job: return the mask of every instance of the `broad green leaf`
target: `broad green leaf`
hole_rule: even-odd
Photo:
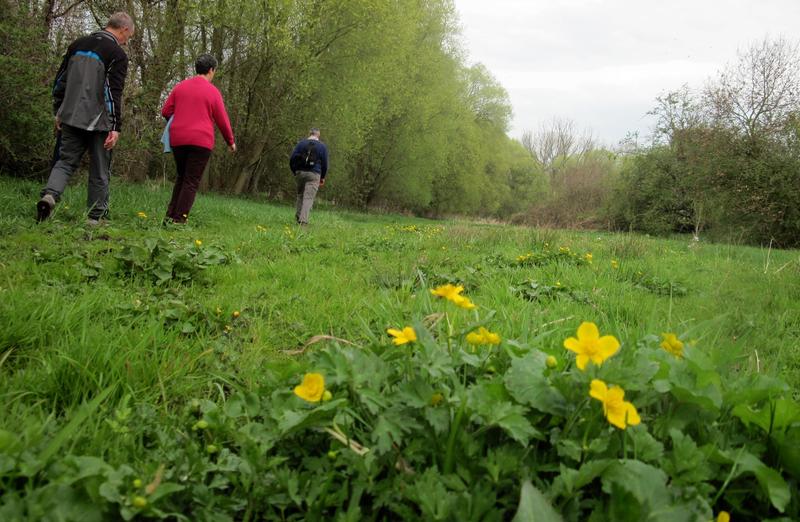
[[[520,493],[520,499],[517,511],[512,521],[515,522],[560,522],[563,520],[544,496],[528,479],[522,485]]]
[[[759,459],[750,453],[743,450],[731,450],[729,451],[718,451],[717,455],[725,462],[735,467],[734,479],[746,473],[752,473],[756,478],[762,490],[768,497],[773,506],[782,514],[791,499],[791,493],[789,487],[778,472],[767,466]]]
[[[520,358],[513,358],[511,365],[504,378],[505,386],[512,397],[519,402],[530,406],[539,411],[556,415],[564,415],[567,409],[566,402],[563,396],[548,380],[544,374],[546,366],[546,354],[538,351],[532,351]]]
[[[745,404],[739,404],[733,408],[733,414],[739,418],[747,425],[754,424],[759,427],[765,432],[772,430],[772,433],[783,430],[790,426],[800,423],[800,405],[790,400],[782,398],[764,405],[761,409],[755,409]]]

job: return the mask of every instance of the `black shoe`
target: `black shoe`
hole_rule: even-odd
[[[41,222],[47,219],[50,215],[52,211],[55,206],[55,201],[54,197],[50,194],[45,194],[37,203],[37,222]]]

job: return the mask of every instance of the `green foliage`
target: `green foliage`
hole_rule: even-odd
[[[440,222],[319,210],[313,227],[294,228],[290,208],[209,195],[199,199],[191,225],[164,228],[157,217],[169,198],[169,188],[116,184],[113,223],[99,229],[82,227],[82,214],[68,211],[83,203],[81,192],[69,191],[49,222],[36,226],[31,215],[35,184],[3,178],[1,253],[0,356],[0,515],[2,519],[336,520],[436,519],[451,520],[607,519],[710,520],[723,509],[737,519],[797,519],[798,441],[797,354],[790,350],[798,324],[789,310],[797,295],[797,253],[653,239],[641,236],[558,232],[456,221]],[[585,319],[622,342],[619,353],[580,372],[563,343]],[[588,395],[592,378],[622,387],[643,421],[622,431],[608,423],[601,403]],[[293,393],[307,371],[323,374],[330,401],[306,402]],[[470,312],[430,294],[431,287],[458,282],[479,308]],[[385,330],[413,326],[417,341],[394,346]],[[662,332],[674,332],[683,344],[682,359],[662,349]],[[500,345],[469,344],[481,326],[501,336]],[[514,294],[514,288],[548,290],[532,301]],[[556,283],[589,300],[564,298]],[[155,274],[165,262],[170,278]]]
[[[131,244],[126,246],[114,256],[119,262],[119,273],[124,276],[131,277],[143,275],[149,278],[156,284],[160,285],[172,281],[181,283],[202,282],[201,273],[210,266],[225,264],[236,258],[225,254],[221,249],[213,247],[203,247],[201,241],[197,240],[190,246],[180,246],[174,241],[167,242],[162,239],[146,239],[143,244]]]
[[[0,67],[9,73],[0,76],[0,167],[14,175],[22,176],[45,167],[52,154],[54,140],[48,140],[53,134],[53,124],[47,74],[49,56],[43,30],[29,14],[16,3],[9,0],[3,0],[0,4]]]

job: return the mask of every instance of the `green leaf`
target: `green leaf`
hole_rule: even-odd
[[[538,351],[531,351],[523,357],[512,359],[511,366],[505,375],[504,382],[508,391],[514,399],[523,404],[528,405],[537,410],[555,415],[564,415],[567,409],[566,402],[562,394],[553,386],[549,382],[544,373],[546,366],[546,354]]]
[[[800,423],[800,405],[788,399],[778,399],[777,401],[771,402],[760,409],[755,409],[745,404],[739,404],[733,408],[733,414],[740,419],[747,425],[754,424],[759,427],[765,432],[771,432],[781,431],[797,423]]]
[[[561,516],[557,513],[541,492],[527,479],[522,485],[520,493],[520,499],[517,511],[512,521],[515,522],[559,522],[563,520]]]
[[[663,444],[654,438],[647,430],[644,426],[638,426],[630,428],[628,431],[633,443],[636,459],[646,462],[658,462],[662,457],[664,452],[664,448]]]
[[[612,495],[615,486],[632,495],[640,505],[643,513],[652,512],[670,504],[670,496],[666,488],[667,476],[664,472],[657,468],[636,460],[627,459],[614,462],[602,474],[603,491]]]
[[[732,478],[736,478],[746,473],[750,473],[754,474],[762,490],[769,498],[771,503],[779,512],[783,513],[791,498],[791,493],[789,487],[778,472],[764,464],[760,459],[748,452],[732,450],[728,452],[719,451],[718,455],[722,457],[724,461],[736,466],[736,470]]]

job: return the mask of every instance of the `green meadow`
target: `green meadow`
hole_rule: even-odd
[[[84,225],[85,187],[71,186],[51,220],[38,226],[33,220],[38,184],[0,177],[0,520],[111,520],[120,519],[223,520],[509,520],[710,520],[723,510],[735,519],[790,519],[800,514],[797,490],[800,432],[800,252],[622,233],[550,230],[453,219],[437,220],[350,212],[320,202],[305,229],[293,225],[293,207],[201,193],[186,226],[161,226],[170,188],[156,184],[112,186],[111,220],[103,227]],[[589,321],[622,345],[609,360],[580,369],[563,342]],[[621,430],[605,420],[603,406],[588,395],[593,378],[624,388],[642,421]],[[309,372],[323,375],[331,401],[304,401],[292,391]],[[429,291],[445,284],[459,285],[477,308],[466,311]],[[468,343],[465,335],[482,327],[500,336],[500,345]],[[417,332],[414,341],[396,346],[387,331],[411,326]],[[680,358],[659,347],[665,333],[675,334],[684,348]]]

